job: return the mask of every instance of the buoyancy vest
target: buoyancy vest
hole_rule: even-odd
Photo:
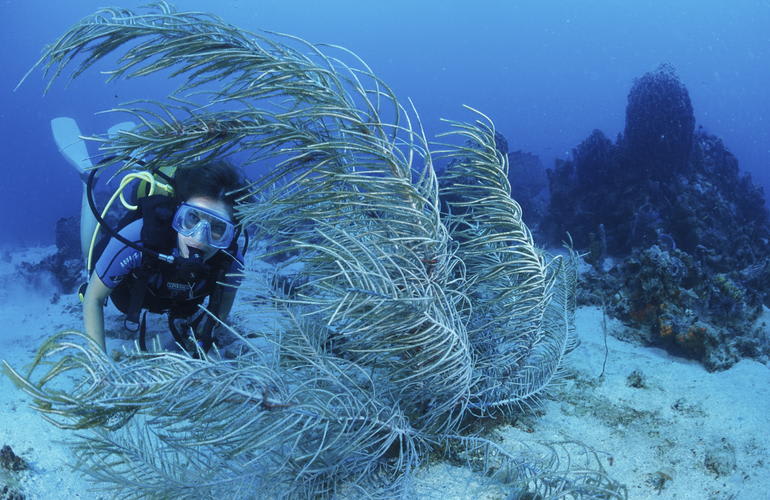
[[[129,322],[138,326],[132,331],[138,332],[140,347],[146,350],[145,334],[146,317],[141,315],[142,311],[161,314],[168,313],[169,327],[177,342],[183,345],[188,341],[188,335],[177,328],[177,319],[190,317],[199,311],[199,307],[208,296],[207,310],[218,312],[221,301],[225,276],[232,266],[232,256],[238,253],[237,239],[226,252],[219,251],[205,262],[193,256],[187,259],[179,258],[170,263],[148,256],[143,256],[141,265],[122,280],[111,292],[110,299],[117,308],[126,315],[124,324],[130,331]],[[130,212],[118,225],[118,231],[137,219],[142,218],[141,240],[142,246],[163,254],[172,254],[177,247],[177,234],[170,226],[179,201],[167,195],[152,195],[137,199],[138,210]],[[196,320],[187,324],[197,330],[199,345],[207,352],[214,340],[211,334],[215,322],[205,314],[201,313]],[[109,238],[103,238],[95,248],[96,261],[103,252]]]

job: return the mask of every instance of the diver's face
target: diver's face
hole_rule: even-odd
[[[212,257],[219,250],[201,241],[194,236],[187,236],[177,233],[178,237],[178,246],[182,257],[189,258],[190,254],[190,249],[197,249],[203,252],[203,259],[206,260]],[[216,212],[226,219],[231,219],[227,204],[224,201],[203,196],[195,196],[185,201],[187,204],[192,205]]]

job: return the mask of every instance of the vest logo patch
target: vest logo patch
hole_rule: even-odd
[[[132,269],[139,266],[140,262],[141,254],[137,252],[132,254],[125,258],[120,261],[120,266],[124,269]]]
[[[189,284],[185,283],[167,282],[166,287],[171,290],[180,291],[188,291],[192,290],[192,286]]]

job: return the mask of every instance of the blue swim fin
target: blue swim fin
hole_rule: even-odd
[[[58,117],[51,120],[51,127],[54,139],[59,151],[72,166],[76,168],[82,180],[87,179],[88,171],[93,165],[90,159],[86,145],[76,121],[72,118],[68,117]]]
[[[65,158],[77,171],[83,183],[83,191],[80,222],[81,250],[85,262],[87,262],[90,245],[97,223],[88,204],[86,189],[86,183],[90,170],[93,166],[84,140],[76,121],[69,117],[58,117],[51,120],[51,127],[54,139],[59,151]],[[127,121],[112,126],[108,131],[108,135],[114,138],[123,130],[134,129],[135,123]]]

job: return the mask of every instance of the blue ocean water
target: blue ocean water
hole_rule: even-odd
[[[180,10],[209,11],[246,30],[264,29],[294,34],[311,42],[340,44],[358,53],[401,99],[412,98],[429,137],[448,129],[440,118],[466,118],[460,105],[467,104],[489,115],[512,148],[536,153],[548,168],[598,127],[610,138],[622,131],[626,99],[633,80],[664,62],[672,63],[691,95],[697,123],[721,138],[759,185],[770,186],[770,97],[765,88],[770,79],[770,4],[763,0],[742,0],[730,3],[698,0],[621,2],[612,0],[448,1],[430,0],[421,2],[297,1],[218,1],[189,0],[176,4]],[[163,77],[104,83],[106,65],[99,65],[67,86],[63,78],[43,97],[45,82],[40,71],[35,71],[17,91],[14,87],[39,56],[43,47],[79,19],[111,1],[81,0],[66,2],[3,0],[0,6],[4,27],[0,32],[3,68],[0,74],[0,133],[2,148],[2,182],[0,186],[0,244],[53,243],[55,220],[79,212],[81,187],[76,176],[57,151],[50,134],[49,119],[62,115],[75,117],[86,135],[102,133],[115,121],[115,117],[94,114],[134,98],[162,98],[174,88]],[[145,0],[125,0],[119,5],[130,9],[145,4]]]

